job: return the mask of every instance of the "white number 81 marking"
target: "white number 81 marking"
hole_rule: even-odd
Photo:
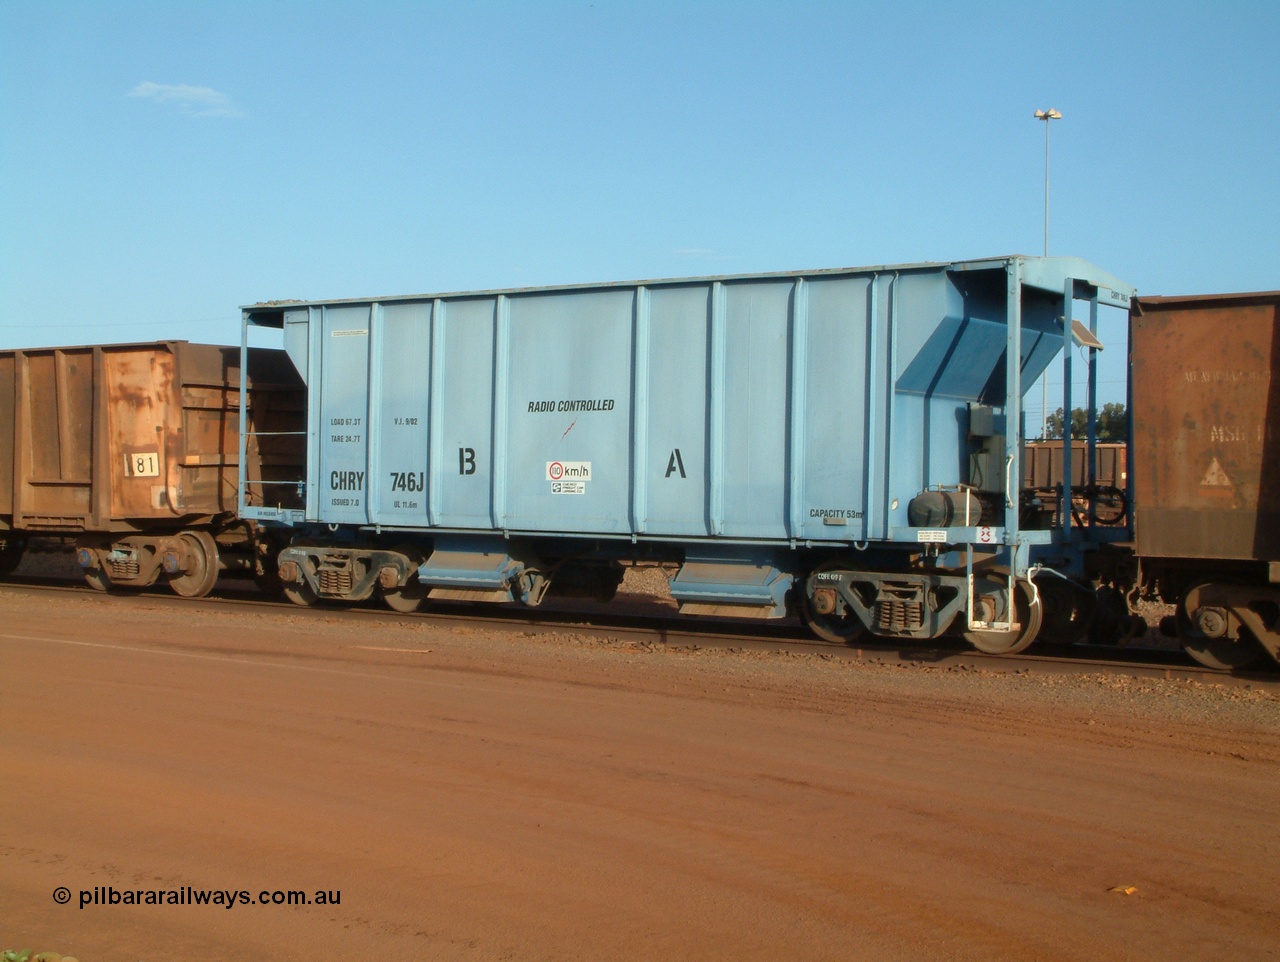
[[[152,452],[150,453],[136,453],[126,455],[126,475],[132,477],[159,477],[159,466],[158,453]]]

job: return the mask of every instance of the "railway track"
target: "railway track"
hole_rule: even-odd
[[[224,580],[213,595],[199,600],[183,599],[164,589],[102,593],[77,580],[49,577],[12,577],[0,586],[0,593],[59,594],[99,600],[105,605],[199,605],[227,610],[270,609],[305,617],[337,618],[367,626],[371,619],[413,620],[443,627],[463,626],[513,634],[564,633],[626,643],[690,649],[713,648],[730,651],[780,651],[871,663],[1004,673],[1111,674],[1131,677],[1194,681],[1231,687],[1280,689],[1280,670],[1220,672],[1196,664],[1179,649],[1119,648],[1084,645],[1036,645],[1020,655],[988,656],[955,639],[905,646],[865,639],[852,646],[835,645],[816,639],[798,622],[763,623],[746,626],[733,620],[696,620],[663,611],[662,603],[637,596],[631,612],[580,605],[547,606],[536,609],[471,605],[449,601],[413,614],[395,613],[381,604],[336,605],[322,603],[307,609]]]

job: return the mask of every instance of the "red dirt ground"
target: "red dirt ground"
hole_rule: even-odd
[[[1271,694],[1174,683],[1070,680],[854,665],[812,657],[657,650],[563,636],[504,636],[384,618],[354,621],[322,612],[235,611],[108,597],[49,598],[0,589],[0,778],[0,948],[55,950],[88,962],[183,959],[643,960],[1235,960],[1280,958],[1280,700]],[[340,891],[340,905],[78,905],[97,885],[127,891],[196,889]],[[70,905],[53,901],[56,886],[71,890]]]

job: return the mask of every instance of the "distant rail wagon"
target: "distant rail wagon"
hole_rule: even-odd
[[[1096,455],[1094,477],[1089,479],[1088,443],[1073,439],[1072,486],[1078,489],[1092,483],[1121,490],[1127,488],[1127,445],[1120,442],[1099,442],[1095,445]],[[1056,489],[1063,482],[1062,451],[1062,440],[1027,442],[1024,449],[1023,480],[1024,488],[1040,491]]]
[[[1100,305],[1127,309],[1134,289],[1081,259],[1013,257],[945,263],[363,299],[255,304],[244,309],[244,330],[275,329],[308,389],[306,465],[293,481],[306,493],[298,506],[273,502],[241,464],[241,518],[287,530],[293,542],[278,556],[287,594],[298,603],[382,595],[393,608],[411,609],[428,596],[537,604],[552,593],[611,595],[625,562],[648,558],[679,566],[670,590],[685,612],[779,617],[796,608],[820,637],[846,642],[868,631],[889,638],[929,639],[953,629],[986,652],[1020,651],[1040,633],[1075,633],[1090,608],[1081,541],[1068,522],[1033,531],[1021,523],[1022,395],[1072,338],[1090,344],[1089,329],[1071,319],[1076,301],[1088,302],[1094,330]],[[242,448],[256,436],[245,407]]]
[[[271,549],[255,540],[252,527],[237,516],[239,470],[246,461],[255,480],[250,498],[261,501],[263,479],[296,475],[304,457],[301,429],[304,405],[301,382],[282,352],[164,341],[153,343],[0,351],[0,563],[9,572],[18,564],[30,537],[74,537],[86,578],[94,587],[147,586],[163,578],[179,595],[207,595],[221,570],[238,570],[270,583],[276,569]],[[272,489],[281,507],[299,504],[297,486]],[[239,445],[241,415],[255,433],[250,445]]]
[[[1122,523],[1127,515],[1127,444],[1119,442],[1100,442],[1095,444],[1091,462],[1089,443],[1081,440],[1072,440],[1072,519],[1078,525],[1092,523],[1112,525]],[[1027,442],[1023,454],[1023,475],[1024,495],[1032,495],[1030,507],[1057,522],[1063,479],[1063,443],[1060,439]]]

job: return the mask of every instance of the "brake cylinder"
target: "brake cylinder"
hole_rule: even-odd
[[[982,503],[972,491],[967,489],[958,491],[926,491],[912,499],[908,505],[908,521],[912,527],[931,527],[974,526],[979,524],[982,514]]]

